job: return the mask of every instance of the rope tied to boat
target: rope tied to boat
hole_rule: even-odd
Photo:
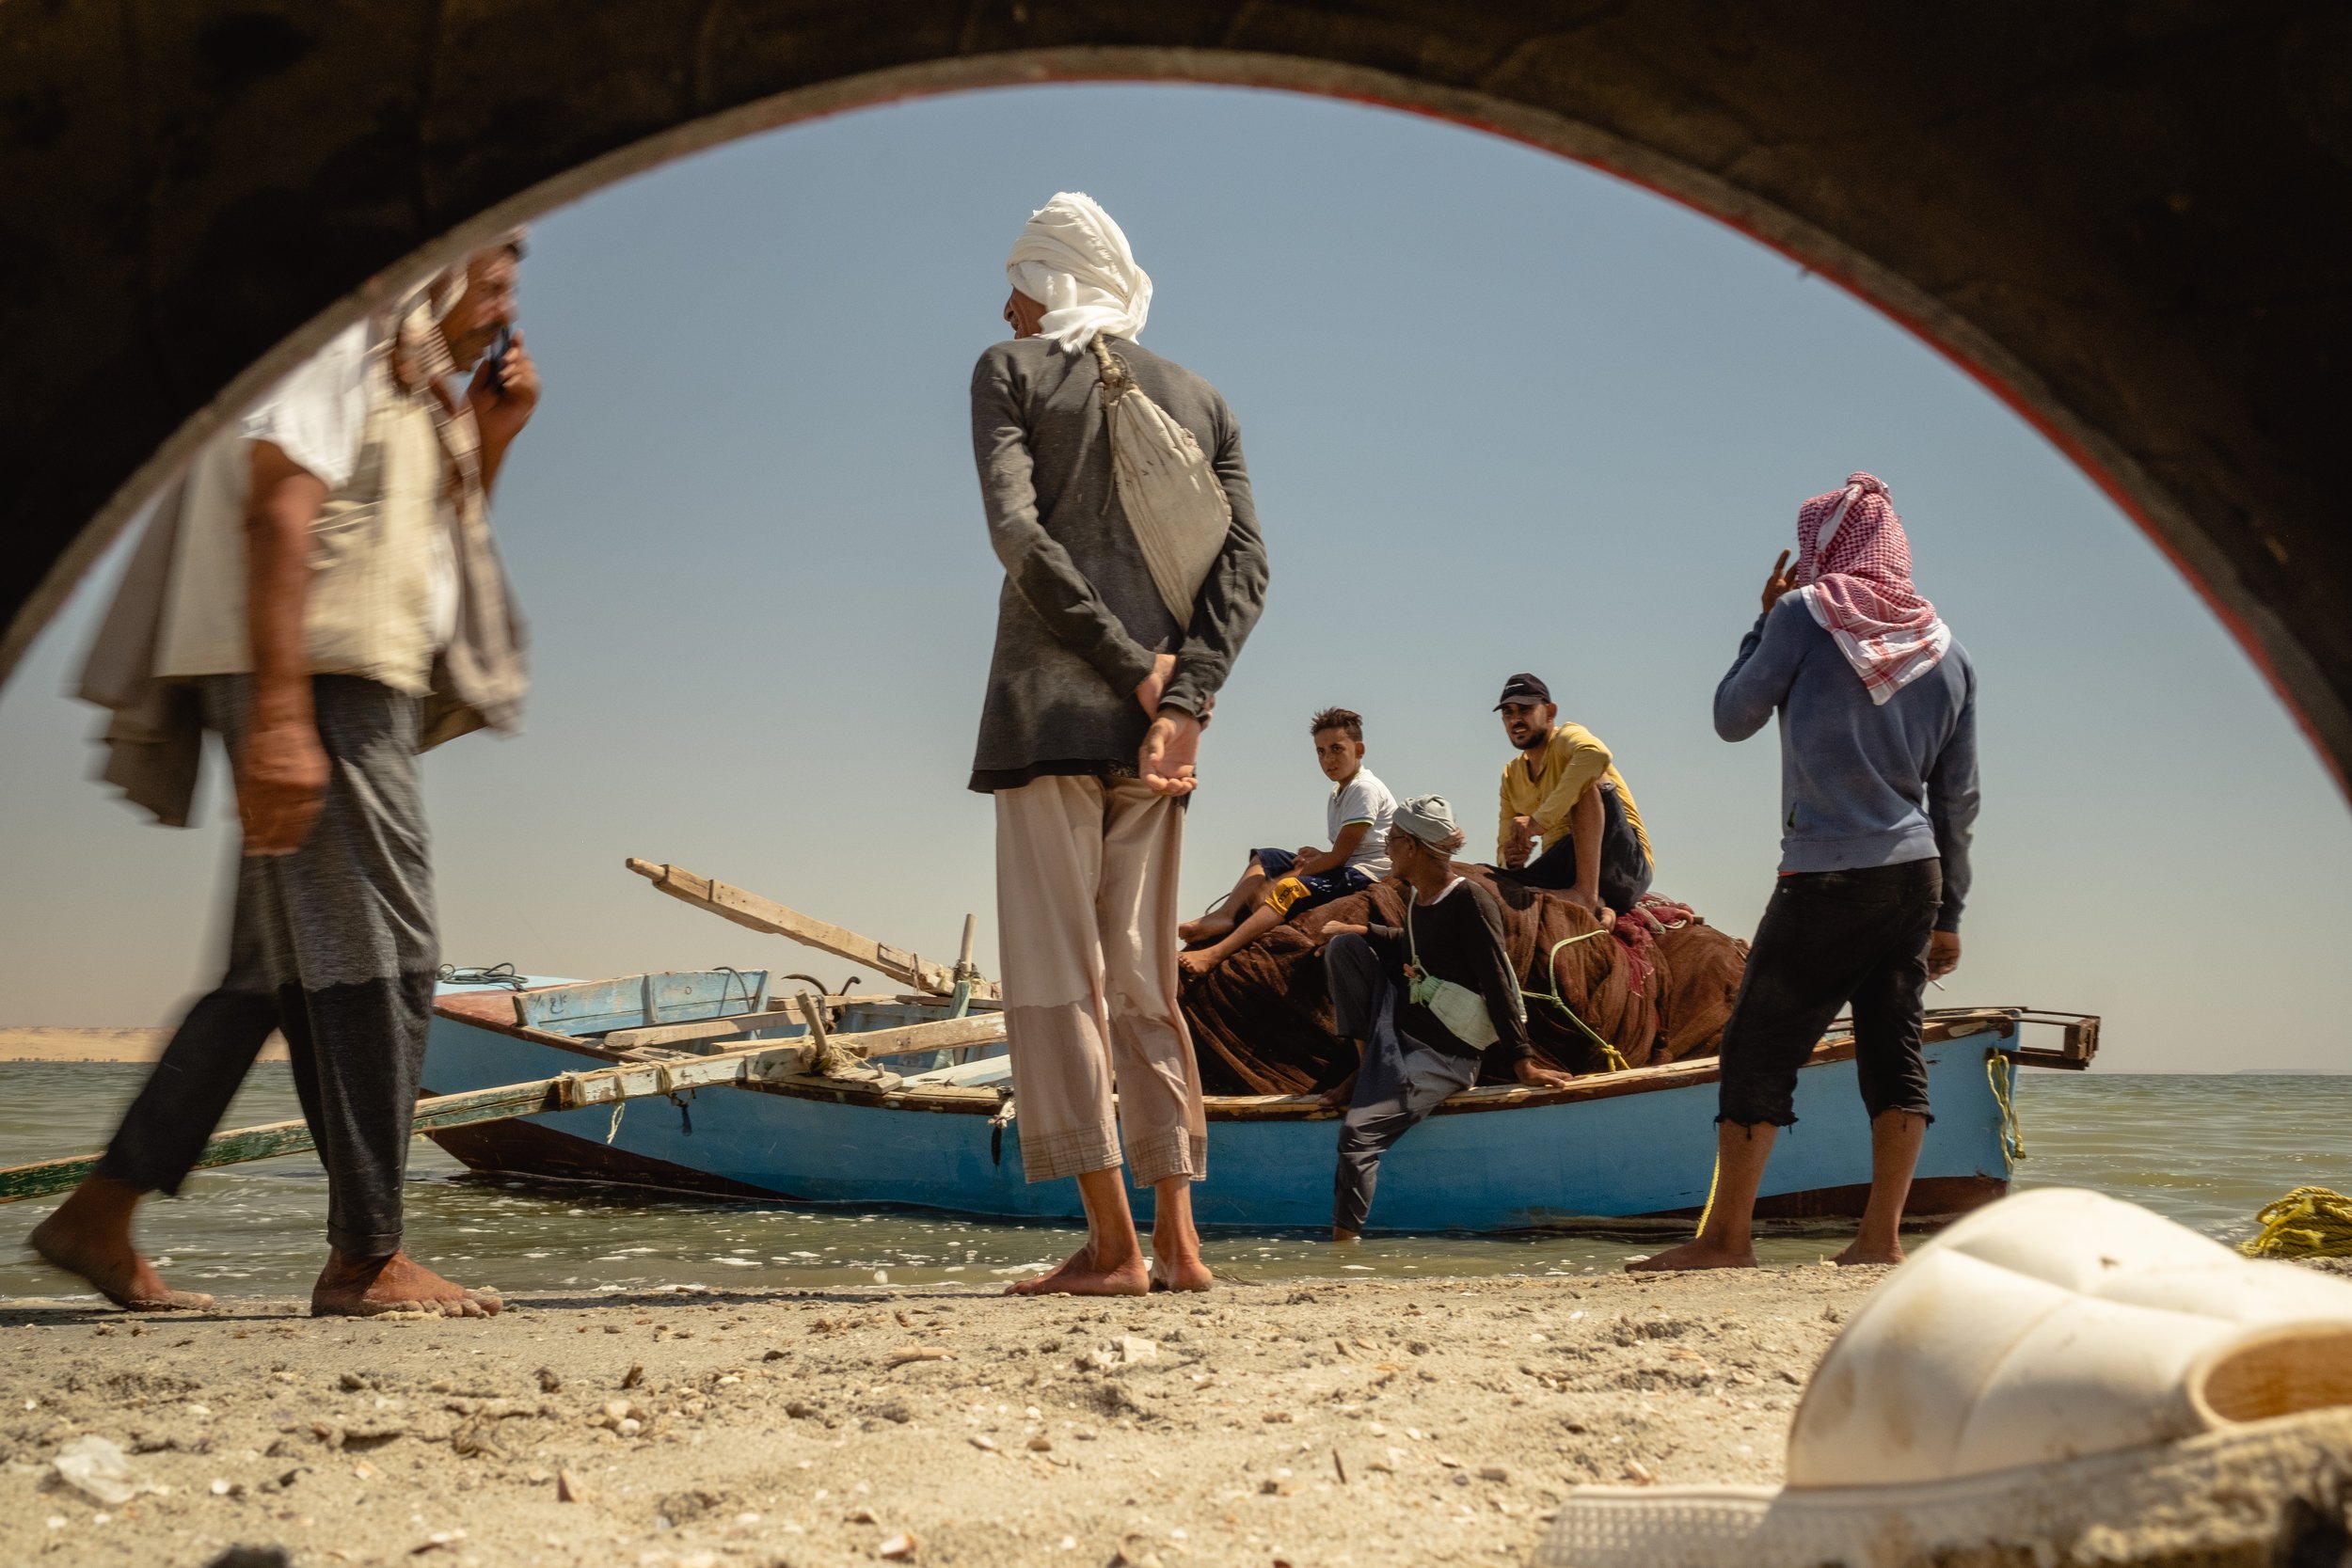
[[[2255,1215],[2259,1234],[2241,1243],[2238,1250],[2249,1257],[2277,1259],[2352,1257],[2352,1197],[2325,1187],[2301,1186],[2260,1209]]]
[[[1631,1065],[1615,1045],[1601,1036],[1581,1019],[1558,992],[1559,982],[1556,965],[1559,954],[1566,947],[1608,934],[1608,927],[1604,927],[1565,938],[1554,943],[1545,958],[1545,972],[1552,990],[1548,991],[1523,990],[1525,996],[1552,1005],[1601,1052],[1611,1070],[1628,1070]]]
[[[2008,1057],[2000,1051],[1989,1051],[1987,1054],[1987,1074],[1992,1092],[2001,1113],[2000,1142],[2008,1171],[2013,1173],[2016,1162],[2026,1157],[2021,1128],[2014,1105],[2010,1080],[2014,1070]]]

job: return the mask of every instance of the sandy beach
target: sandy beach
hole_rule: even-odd
[[[233,1544],[283,1545],[294,1563],[788,1565],[870,1563],[1382,1564],[1523,1561],[1566,1487],[1588,1481],[1776,1481],[1788,1425],[1805,1379],[1838,1326],[1886,1272],[1817,1266],[1733,1275],[1239,1285],[1204,1297],[1018,1300],[948,1290],[516,1296],[498,1320],[311,1320],[293,1299],[230,1299],[206,1316],[135,1317],[53,1300],[0,1303],[0,1562],[200,1565]],[[84,1433],[113,1440],[153,1492],[115,1506],[91,1501],[57,1478],[54,1456]]]

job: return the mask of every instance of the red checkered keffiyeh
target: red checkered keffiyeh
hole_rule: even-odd
[[[1809,499],[1801,508],[1798,522],[1799,557],[1796,592],[1819,625],[1825,628],[1862,680],[1874,704],[1884,704],[1894,693],[1937,666],[1950,646],[1950,631],[1914,584],[1908,541],[1883,481],[1857,470],[1842,489]]]

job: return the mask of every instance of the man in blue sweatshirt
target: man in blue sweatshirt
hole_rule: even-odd
[[[1717,1186],[1708,1217],[1693,1241],[1629,1266],[1643,1270],[1754,1267],[1753,1212],[1777,1131],[1795,1122],[1791,1102],[1799,1069],[1837,1012],[1851,1004],[1860,1089],[1871,1122],[1872,1184],[1856,1241],[1835,1259],[1843,1264],[1901,1262],[1899,1225],[1931,1112],[1920,1049],[1924,986],[1958,966],[1971,832],[1979,806],[1974,672],[1964,650],[1912,583],[1908,542],[1881,481],[1857,471],[1841,490],[1810,499],[1799,512],[1799,568],[1790,577],[1784,550],[1763,592],[1763,610],[1714,697],[1714,724],[1724,740],[1743,741],[1778,712],[1782,748],[1782,863],[1721,1049]]]

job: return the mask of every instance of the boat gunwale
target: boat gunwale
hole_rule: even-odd
[[[1720,1080],[1720,1058],[1712,1054],[1654,1066],[1581,1076],[1569,1086],[1486,1085],[1464,1090],[1442,1102],[1433,1114],[1442,1116],[1551,1107],[1701,1085]],[[878,1086],[856,1081],[796,1072],[753,1078],[722,1086],[805,1100],[891,1110],[993,1116],[1007,1098],[994,1088],[939,1085]],[[639,1050],[609,1050],[593,1040],[520,1023],[513,1018],[512,991],[457,992],[435,998],[434,1012],[450,1020],[615,1066],[674,1058]],[[1205,1116],[1218,1121],[1336,1121],[1345,1108],[1326,1104],[1316,1093],[1281,1095],[1204,1095]],[[1924,1021],[1922,1044],[1945,1043],[1988,1034],[2013,1039],[2022,1020],[2056,1016],[2016,1006],[1947,1010]],[[1811,1068],[1850,1060],[1856,1052],[1852,1035],[1824,1037],[1800,1066]],[[936,1006],[940,998],[909,999]]]

